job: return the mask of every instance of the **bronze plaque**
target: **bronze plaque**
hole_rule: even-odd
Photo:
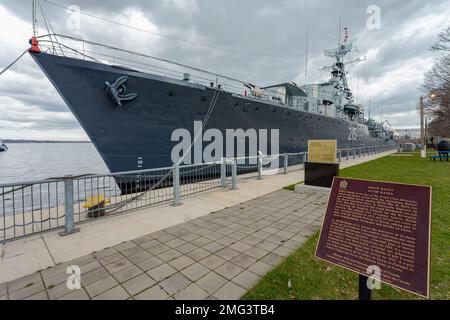
[[[360,274],[367,276],[368,267],[377,266],[380,271],[380,281],[427,298],[429,297],[431,216],[431,187],[335,177],[333,183],[328,204],[316,250],[316,257]]]

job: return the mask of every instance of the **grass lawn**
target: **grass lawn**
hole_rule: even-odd
[[[344,177],[427,185],[433,186],[432,215],[431,272],[430,294],[432,299],[450,299],[450,162],[433,162],[426,159],[421,159],[417,152],[409,156],[389,156],[352,167],[340,170],[340,175]],[[317,233],[258,282],[255,286],[244,295],[243,299],[358,299],[358,276],[351,272],[316,259],[314,253],[318,237]],[[382,284],[382,290],[373,290],[372,299],[422,299],[417,296]],[[288,288],[288,280],[291,280],[291,288]],[[292,185],[286,188],[293,189]]]

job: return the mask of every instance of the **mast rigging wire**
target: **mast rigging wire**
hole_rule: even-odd
[[[28,51],[28,49],[26,49],[22,54],[11,63],[4,69],[0,72],[0,76],[4,73],[9,69],[25,55]]]

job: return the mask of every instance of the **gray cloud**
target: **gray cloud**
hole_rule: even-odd
[[[383,114],[396,126],[415,126],[417,121],[410,112],[415,109],[420,86],[420,76],[432,61],[432,56],[427,47],[435,40],[437,32],[447,23],[450,12],[446,0],[436,0],[431,3],[419,0],[375,1],[362,0],[316,1],[287,0],[283,1],[239,0],[191,0],[125,1],[53,0],[64,5],[77,5],[83,11],[107,18],[124,21],[127,12],[141,12],[141,19],[126,22],[147,28],[154,28],[155,32],[171,35],[200,43],[275,56],[241,54],[191,45],[124,28],[83,16],[80,32],[75,32],[67,27],[68,12],[40,0],[56,32],[79,35],[88,39],[140,52],[148,53],[264,85],[285,81],[295,80],[302,84],[304,80],[306,29],[309,28],[309,82],[322,80],[319,68],[333,62],[323,56],[323,49],[334,47],[338,40],[338,16],[342,18],[342,27],[349,27],[351,38],[357,38],[357,46],[362,55],[372,53],[365,62],[352,69],[351,79],[359,102],[366,104],[372,99],[373,112],[383,104]],[[0,78],[0,95],[9,99],[0,99],[0,136],[3,131],[14,134],[13,121],[28,123],[33,129],[42,131],[55,129],[81,132],[80,127],[44,76],[31,59],[27,56],[9,72]],[[28,38],[31,33],[30,16],[31,7],[29,1],[1,0],[0,5],[24,26],[28,27],[29,33],[18,33],[18,38],[11,42],[3,41],[0,56],[0,66],[4,66],[27,47]],[[382,22],[380,30],[369,31],[366,26],[366,8],[372,4],[380,6]],[[15,118],[10,114],[7,120],[5,110],[17,110]],[[46,118],[35,117],[34,113],[44,113]],[[46,32],[41,19],[40,28],[41,34]],[[55,131],[49,131],[53,136]]]

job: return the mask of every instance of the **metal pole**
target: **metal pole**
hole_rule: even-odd
[[[257,161],[258,171],[258,180],[261,180],[262,178],[262,159],[261,155],[258,155]]]
[[[80,230],[75,228],[74,219],[74,205],[73,182],[73,176],[65,176],[64,179],[64,194],[65,200],[64,204],[65,208],[65,227],[64,231],[59,233],[61,237],[62,236],[66,236],[79,231]]]
[[[222,188],[226,188],[226,162],[224,158],[222,158],[221,167],[221,180],[220,184]]]
[[[235,158],[232,163],[232,190],[237,190],[237,162]]]
[[[361,156],[362,151],[362,147],[360,147],[359,150],[359,158],[361,158],[362,154]]]
[[[350,150],[348,146],[347,149],[347,153],[346,157],[347,155],[347,160],[349,160],[349,150]]]
[[[359,300],[371,300],[371,292],[372,290],[368,288],[367,283],[368,277],[363,275],[359,275]]]
[[[36,19],[36,1],[34,0],[32,2],[32,18],[33,36],[35,37],[37,36]]]
[[[341,162],[342,152],[340,149],[338,152],[338,158],[339,162]]]
[[[180,176],[179,165],[177,164],[176,163],[173,167],[173,206],[177,206],[181,205],[180,194]]]
[[[288,155],[286,152],[284,155],[284,174],[287,174],[288,172]]]
[[[356,157],[356,148],[353,148],[352,151],[353,155],[353,159],[357,158]]]

